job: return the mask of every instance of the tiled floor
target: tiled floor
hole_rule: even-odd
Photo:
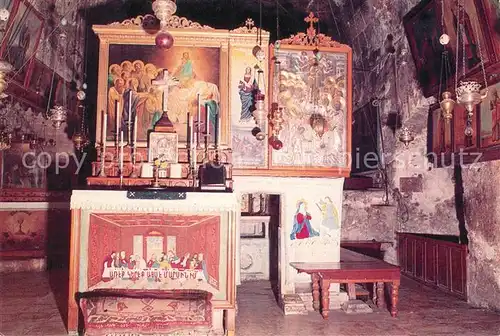
[[[500,314],[472,308],[465,303],[418,284],[408,279],[403,279],[400,294],[400,312],[398,318],[391,318],[387,311],[376,311],[370,314],[348,315],[340,311],[331,313],[328,321],[322,320],[316,312],[305,316],[285,316],[277,306],[268,282],[249,282],[241,286],[238,293],[239,311],[237,322],[237,336],[262,336],[266,335],[281,336],[302,336],[365,335],[369,336],[390,335],[400,336],[407,335],[416,335],[420,336],[441,335],[500,336]],[[51,276],[47,273],[16,273],[0,276],[0,335],[9,336],[61,336],[66,335],[64,323],[59,312],[65,310],[63,297],[66,292],[65,284],[67,280],[63,274],[55,273]],[[58,308],[58,302],[63,304]]]

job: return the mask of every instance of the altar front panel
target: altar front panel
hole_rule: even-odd
[[[180,214],[147,213],[99,212],[83,211],[81,225],[81,231],[79,291],[87,291],[106,288],[118,289],[165,290],[178,289],[193,289],[204,290],[212,293],[214,304],[218,301],[222,303],[230,300],[230,267],[231,227],[228,213]]]

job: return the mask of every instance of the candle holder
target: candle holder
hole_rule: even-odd
[[[102,177],[106,177],[105,168],[105,161],[106,163],[105,156],[105,143],[104,141],[101,145],[100,152],[101,156],[100,161],[101,161],[100,166],[100,171],[99,176]]]
[[[156,165],[156,163],[153,167],[154,171],[154,179],[153,181],[152,188],[158,189],[162,187],[161,186],[159,180],[159,166]]]
[[[136,164],[133,160],[132,162],[132,171],[129,177],[132,178],[139,178],[137,177],[139,176],[136,168]]]

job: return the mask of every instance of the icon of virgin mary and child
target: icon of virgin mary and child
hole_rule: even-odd
[[[304,239],[319,236],[319,232],[318,232],[312,228],[311,223],[312,216],[307,210],[307,203],[304,201],[299,201],[297,205],[297,210],[294,216],[294,223],[292,231],[290,235],[290,240],[300,239]]]

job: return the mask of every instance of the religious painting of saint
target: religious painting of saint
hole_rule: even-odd
[[[148,156],[148,161],[153,162],[156,160],[167,163],[178,163],[178,134],[174,133],[155,132],[151,132],[150,135],[149,151]]]
[[[2,47],[2,56],[6,61],[14,66],[14,78],[18,81],[24,84],[27,79],[27,75],[34,59],[44,24],[44,18],[26,1],[24,0],[19,2],[17,9],[10,15],[14,15],[14,18],[10,24],[5,36],[6,42]]]
[[[435,0],[423,0],[408,13],[403,20],[406,33],[417,70],[417,75],[425,96],[429,97],[445,90],[439,88],[440,80],[442,51],[447,50],[451,73],[448,77],[448,83],[443,85],[447,87],[453,84],[456,70],[455,56],[459,55],[458,72],[462,77],[462,72],[465,72],[465,77],[479,73],[477,80],[482,81],[480,70],[482,57],[486,67],[491,62],[490,55],[494,55],[494,44],[500,45],[496,41],[493,27],[488,30],[488,26],[494,26],[495,14],[491,13],[491,0],[466,0],[457,2],[456,0],[443,0],[443,2]],[[440,44],[439,39],[444,32],[450,37],[450,42],[444,47]],[[458,51],[457,48],[457,37],[458,39]]]
[[[273,54],[281,63],[281,67],[277,89],[277,102],[283,109],[283,127],[278,136],[284,146],[280,149],[271,151],[271,166],[288,169],[292,167],[297,167],[314,170],[315,168],[324,169],[347,166],[348,146],[346,139],[350,133],[350,126],[347,121],[350,116],[348,109],[348,84],[348,54],[344,52],[331,52],[323,51],[316,53],[311,50],[304,50],[281,47]]]
[[[500,141],[500,83],[488,87],[488,94],[479,106],[480,112],[480,132],[481,146],[485,147],[493,145],[497,145]]]
[[[312,218],[311,214],[307,210],[307,203],[304,199],[297,202],[297,209],[295,215],[294,215],[292,231],[290,235],[290,240],[301,239],[305,239],[318,236],[320,235],[312,226],[311,222]]]
[[[441,4],[433,0],[430,1],[423,1],[410,11],[404,18],[404,25],[410,47],[416,67],[417,73],[417,78],[423,90],[424,95],[428,97],[439,90],[441,67],[441,55],[445,49],[449,52],[448,60],[454,59],[453,52],[449,43],[446,48],[439,43],[439,38],[444,32],[441,26]],[[449,63],[452,75],[455,70],[455,63],[451,61]]]
[[[338,211],[336,207],[331,198],[327,196],[318,203],[317,205],[321,212],[323,218],[321,226],[325,228],[330,231],[336,230],[340,229],[340,223]]]
[[[107,140],[114,140],[117,126],[127,134],[129,123],[134,121],[137,114],[137,142],[147,142],[147,135],[154,127],[165,109],[179,136],[179,142],[186,142],[187,124],[187,113],[200,118],[200,125],[206,125],[206,117],[205,108],[207,104],[218,108],[222,97],[219,90],[220,72],[220,52],[218,48],[202,47],[186,47],[176,46],[167,50],[160,49],[153,45],[132,45],[110,44],[109,51],[107,102],[107,112],[108,116],[107,135]],[[212,143],[214,140],[215,119],[209,122]]]
[[[262,141],[257,140],[251,131],[257,126],[253,114],[255,107],[255,97],[258,87],[258,79],[256,66],[256,60],[252,53],[253,43],[248,46],[240,46],[232,48],[230,52],[231,64],[230,78],[231,130],[233,157],[233,165],[235,169],[256,168],[266,167],[267,163],[267,152],[268,148],[266,140]],[[267,87],[267,78],[262,78],[265,87]]]

